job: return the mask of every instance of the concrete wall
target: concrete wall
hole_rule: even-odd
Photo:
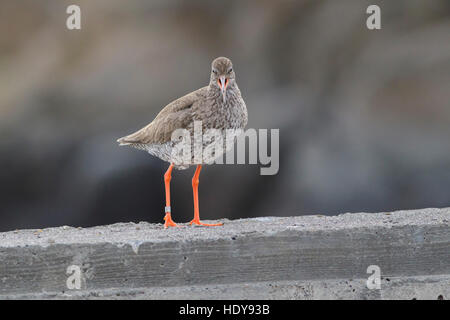
[[[335,216],[269,217],[229,221],[224,219],[225,226],[212,228],[186,226],[164,230],[161,224],[136,223],[122,223],[85,229],[69,227],[52,228],[41,230],[24,230],[0,233],[0,299],[27,298],[82,298],[183,299],[198,298],[223,299],[448,299],[450,295],[450,208],[378,213],[358,213]],[[381,273],[380,289],[369,289],[366,283],[369,276],[366,269],[371,265],[379,266]]]

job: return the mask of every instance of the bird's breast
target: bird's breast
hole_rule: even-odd
[[[245,127],[247,119],[247,111],[244,102],[236,99],[230,99],[225,103],[218,105],[217,104],[217,108],[211,110],[209,117],[206,119],[204,119],[206,127],[219,129],[232,128],[236,129]]]

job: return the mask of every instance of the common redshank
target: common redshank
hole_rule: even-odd
[[[209,129],[216,129],[223,133],[228,129],[239,131],[244,129],[247,123],[247,109],[237,84],[235,74],[231,60],[224,57],[219,57],[212,62],[209,85],[192,92],[170,103],[162,109],[151,123],[134,133],[117,140],[120,145],[128,145],[146,151],[152,155],[170,163],[168,168],[164,175],[166,201],[164,223],[164,228],[178,226],[171,218],[170,187],[172,168],[185,169],[192,165],[197,165],[192,181],[194,204],[194,218],[189,224],[205,226],[219,226],[223,223],[208,224],[200,221],[198,193],[199,177],[202,165],[211,163],[203,158],[194,162],[194,156],[190,157],[189,161],[176,159],[173,152],[176,144],[172,136],[176,129],[185,129],[191,137],[194,137],[194,128],[196,123],[200,124],[203,132]],[[221,153],[215,153],[214,158],[220,157]],[[207,147],[207,143],[203,142],[203,148]]]

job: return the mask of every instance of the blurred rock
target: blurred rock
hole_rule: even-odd
[[[77,1],[82,11],[82,31],[68,31],[65,26],[67,1],[6,1],[0,5],[0,131],[0,230],[46,227],[60,225],[86,226],[124,221],[162,222],[164,199],[162,176],[167,165],[143,152],[117,147],[116,139],[149,123],[161,108],[175,98],[207,84],[211,59],[223,55],[233,59],[239,83],[249,110],[249,127],[280,129],[280,170],[277,176],[260,176],[258,166],[209,166],[202,172],[200,189],[202,213],[205,219],[249,217],[264,215],[300,215],[314,212],[326,214],[349,211],[368,211],[449,206],[450,170],[450,41],[450,3],[444,0],[380,2],[382,13],[382,30],[369,32],[365,25],[367,1],[230,1],[224,2],[190,1],[121,1],[117,0]],[[174,217],[175,221],[189,221],[192,215],[191,170],[175,172],[172,180]]]

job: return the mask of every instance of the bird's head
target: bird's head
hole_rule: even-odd
[[[232,64],[231,60],[225,57],[220,57],[215,59],[212,63],[211,69],[210,86],[215,87],[220,90],[222,97],[224,103],[226,101],[226,97],[227,89],[233,86],[235,79],[235,75]]]

